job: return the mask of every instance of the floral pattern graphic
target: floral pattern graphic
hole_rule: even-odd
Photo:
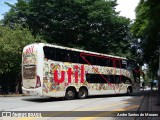
[[[90,90],[100,90],[98,91],[105,90],[114,90],[116,94],[117,93],[122,90],[126,89],[126,85],[124,83],[116,84],[100,84],[102,83],[94,84],[88,83],[86,80],[86,73],[97,74],[115,75],[123,75],[132,79],[133,78],[132,74],[128,71],[124,69],[118,69],[111,67],[104,67],[96,66],[92,67],[91,65],[84,65],[85,74],[84,77],[84,82],[82,83],[75,83],[75,76],[74,72],[71,76],[72,78],[72,82],[70,83],[68,83],[68,78],[67,74],[68,68],[72,68],[73,71],[77,71],[78,73],[78,80],[82,79],[81,78],[80,72],[81,70],[81,64],[70,63],[64,62],[56,62],[48,59],[44,59],[43,75],[43,92],[46,93],[50,92],[63,91],[65,90],[67,86],[76,86],[74,87],[78,89],[82,86],[88,86],[86,87]],[[55,82],[54,79],[54,71],[57,70],[58,72],[58,76],[60,79],[61,75],[61,71],[65,71],[66,74],[65,75],[64,82],[60,83],[60,84]],[[75,66],[76,65],[78,66],[78,70],[74,68]]]
[[[27,55],[24,51],[23,54],[23,64],[36,64],[37,60],[36,62],[37,58],[37,51],[33,51],[32,53],[28,54]]]

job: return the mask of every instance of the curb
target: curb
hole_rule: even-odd
[[[27,96],[29,95],[19,94],[9,94],[5,95],[0,95],[0,97],[18,97],[23,96]]]
[[[149,105],[148,112],[151,112],[152,110],[152,101],[153,103],[152,98],[152,92],[154,91],[150,91],[149,94]],[[148,117],[148,120],[152,120],[152,117]]]
[[[152,111],[152,95],[151,97],[152,91],[150,91],[149,94],[149,106],[148,111]]]
[[[160,111],[158,110],[160,110],[159,106],[158,108],[156,104],[158,102],[157,98],[158,100],[158,96],[157,91],[153,91],[155,90],[151,91],[150,90],[149,97],[149,105],[148,112]],[[158,120],[160,117],[160,116],[156,117],[148,117],[148,120]]]

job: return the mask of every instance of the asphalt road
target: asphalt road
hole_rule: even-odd
[[[114,119],[121,120],[132,120],[136,118],[136,114],[132,115],[132,110],[134,114],[135,112],[140,110],[141,104],[144,99],[147,95],[149,91],[141,91],[140,93],[129,95],[131,96],[121,95],[116,95],[96,96],[92,96],[82,100],[80,99],[70,100],[66,100],[62,98],[51,98],[43,97],[31,96],[9,97],[1,97],[0,100],[0,109],[4,114],[7,110],[7,112],[11,112],[12,116],[14,116],[14,118],[10,118],[10,119],[19,120],[62,120],[74,120],[92,120],[96,119],[105,120],[116,120]],[[115,117],[114,116],[119,114],[122,116],[125,116],[126,112],[124,111],[131,112],[132,117]],[[9,118],[10,117],[1,117],[0,119],[5,120]],[[34,114],[30,114],[31,110],[32,111],[36,112]],[[46,112],[42,112],[41,114],[41,111],[48,111]],[[41,115],[47,117],[40,117]],[[114,111],[119,111],[115,113],[114,112]],[[125,113],[122,115],[121,113]],[[17,116],[19,115],[20,117]],[[35,116],[37,117],[32,117]],[[128,112],[127,115],[128,116]]]

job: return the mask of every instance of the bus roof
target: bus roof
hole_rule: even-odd
[[[127,59],[124,57],[122,57],[110,55],[101,53],[88,51],[74,48],[67,47],[56,45],[45,43],[34,43],[29,45],[38,44],[39,44],[43,46],[45,46],[57,48],[69,50],[74,51],[85,53],[98,55],[103,56],[116,58],[121,59]]]

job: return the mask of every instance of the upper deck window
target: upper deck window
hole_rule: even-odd
[[[94,65],[103,66],[114,67],[114,61],[113,57],[101,56],[102,55],[87,54],[81,55],[81,52],[64,49],[51,47],[45,46],[43,47],[44,53],[45,58],[56,61],[67,62],[76,63],[85,64]],[[115,62],[117,68],[126,68],[124,60],[117,59]]]

